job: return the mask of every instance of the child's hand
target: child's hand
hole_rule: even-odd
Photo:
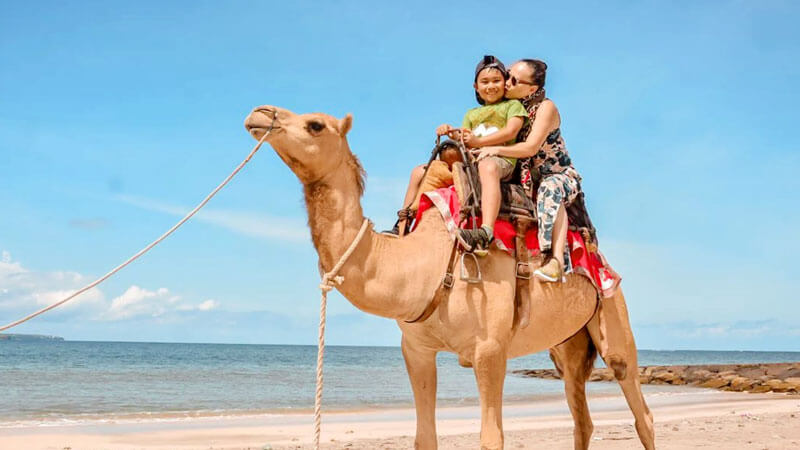
[[[436,132],[437,136],[449,135],[449,134],[453,129],[450,125],[446,124],[443,124],[438,127],[437,126]]]
[[[463,140],[465,145],[469,148],[473,148],[480,147],[481,140],[480,137],[476,136],[469,130],[463,130]]]

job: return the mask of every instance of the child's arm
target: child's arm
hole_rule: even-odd
[[[465,139],[465,143],[468,147],[477,148],[492,145],[502,145],[509,141],[514,140],[524,123],[524,118],[519,116],[509,118],[505,127],[498,131],[487,136],[479,137],[469,134]]]
[[[481,149],[479,159],[488,156],[496,155],[517,158],[525,158],[533,156],[542,146],[548,134],[560,125],[560,119],[555,105],[550,101],[546,99],[539,108],[530,133],[525,141],[507,146],[488,146]]]

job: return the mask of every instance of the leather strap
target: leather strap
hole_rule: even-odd
[[[519,329],[527,327],[530,321],[530,309],[531,305],[529,288],[531,276],[533,271],[530,265],[529,253],[525,241],[525,233],[530,228],[531,221],[523,218],[517,218],[514,222],[516,231],[515,242],[516,265],[515,272],[516,281],[515,304],[515,315],[514,322]]]
[[[454,283],[455,279],[453,271],[455,265],[458,241],[455,241],[450,253],[448,265],[444,274],[442,280],[437,288],[431,301],[422,313],[416,318],[412,320],[406,320],[405,323],[415,323],[427,320],[438,307],[442,300],[447,297]]]

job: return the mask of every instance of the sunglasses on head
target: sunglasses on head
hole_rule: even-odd
[[[517,86],[515,85],[520,84],[532,86],[535,84],[533,83],[517,79],[517,78],[513,75],[509,77],[509,80],[512,86]]]

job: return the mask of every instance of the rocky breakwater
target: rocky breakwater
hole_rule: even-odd
[[[755,393],[776,392],[800,395],[800,362],[792,363],[744,364],[702,365],[644,366],[638,369],[641,384],[659,384],[686,385],[730,391],[750,392]],[[555,369],[513,370],[514,375],[547,379],[561,379]],[[590,376],[589,381],[615,381],[612,369],[595,368]]]

